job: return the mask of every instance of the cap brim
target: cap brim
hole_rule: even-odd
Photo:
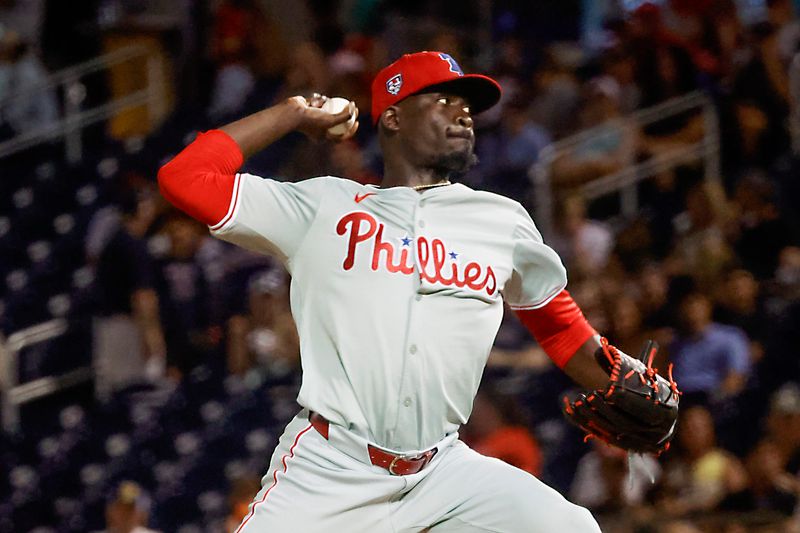
[[[449,92],[466,98],[469,103],[471,113],[475,115],[487,110],[497,104],[500,99],[502,92],[500,85],[493,79],[484,75],[474,74],[469,74],[440,83],[429,86],[417,92],[422,93],[436,91]]]

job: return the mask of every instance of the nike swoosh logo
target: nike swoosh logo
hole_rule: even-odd
[[[363,200],[369,196],[374,195],[377,193],[370,192],[368,193],[360,194],[356,194],[354,199],[356,203],[360,203]]]

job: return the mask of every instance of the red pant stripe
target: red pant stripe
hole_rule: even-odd
[[[253,515],[254,515],[257,505],[264,503],[271,490],[277,485],[278,479],[278,468],[276,468],[273,475],[273,483],[265,492],[260,501],[254,503],[249,513],[235,533],[239,533]],[[281,462],[283,465],[283,473],[285,474],[288,468],[287,461],[294,456],[294,450],[298,443],[300,437],[312,428],[311,424],[298,433],[288,453],[283,455]]]

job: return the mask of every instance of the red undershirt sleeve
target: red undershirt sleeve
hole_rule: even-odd
[[[532,334],[542,348],[559,368],[563,368],[571,358],[584,343],[597,333],[588,322],[580,309],[567,291],[563,289],[559,294],[544,306],[536,309],[516,309],[515,312],[521,321]]]
[[[205,133],[200,133],[197,138],[158,171],[158,181],[161,194],[172,204],[192,217],[208,225],[212,226],[222,220],[228,212],[233,194],[236,173],[243,163],[244,159],[240,148],[232,138],[221,130],[212,130]]]

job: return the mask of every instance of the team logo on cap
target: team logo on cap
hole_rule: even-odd
[[[439,53],[440,58],[448,63],[450,71],[455,73],[460,76],[464,75],[463,71],[453,57],[448,54],[444,53]]]
[[[386,88],[389,93],[393,95],[397,95],[400,91],[403,83],[402,74],[397,74],[389,79],[386,83]]]

